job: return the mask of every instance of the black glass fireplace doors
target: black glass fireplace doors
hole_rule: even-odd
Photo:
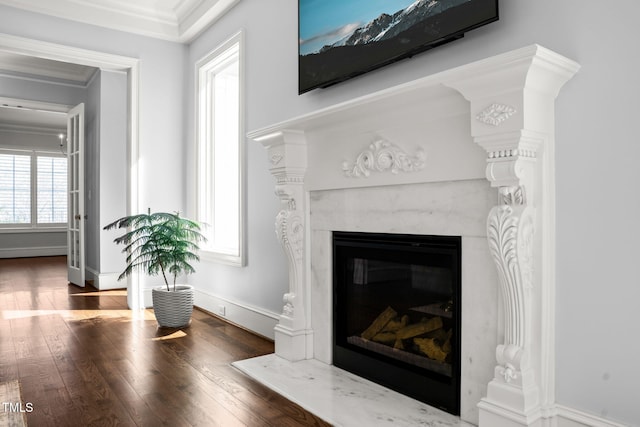
[[[334,232],[333,239],[334,293],[334,365],[456,415],[460,409],[460,277],[461,237]]]

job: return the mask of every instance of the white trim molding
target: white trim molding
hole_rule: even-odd
[[[618,423],[614,421],[606,420],[600,417],[572,408],[562,405],[556,405],[557,413],[557,427],[581,427],[585,426],[592,427],[628,427],[630,425]]]
[[[274,329],[278,322],[279,316],[275,313],[259,308],[218,296],[198,289],[194,289],[194,305],[233,323],[263,336],[272,340],[274,339]]]
[[[102,273],[95,270],[89,267],[84,268],[86,272],[85,274],[86,280],[92,280],[95,288],[100,291],[106,290],[121,289],[126,288],[126,282],[122,282],[118,280],[119,273]]]
[[[66,245],[64,246],[29,247],[17,248],[0,248],[0,258],[12,258],[35,257],[58,256],[67,256],[67,248]]]

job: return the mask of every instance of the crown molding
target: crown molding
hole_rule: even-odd
[[[91,1],[81,0],[0,0],[0,5],[4,5],[25,10],[135,34],[181,43],[189,43],[201,32],[223,15],[240,0],[175,0],[161,2],[157,0],[136,1],[110,0]]]

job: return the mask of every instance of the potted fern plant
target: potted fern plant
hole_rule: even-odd
[[[123,217],[105,226],[105,230],[120,228],[129,229],[126,233],[116,238],[114,243],[125,245],[123,252],[127,254],[125,270],[119,276],[119,281],[137,271],[141,271],[151,276],[161,275],[164,280],[164,285],[152,289],[153,308],[159,326],[175,328],[188,325],[192,315],[194,294],[192,285],[176,284],[177,277],[195,272],[191,262],[199,260],[198,251],[199,243],[206,240],[198,222],[181,217],[179,213],[153,212]]]

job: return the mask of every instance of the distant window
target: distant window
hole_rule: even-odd
[[[58,224],[67,222],[67,159],[64,157],[59,157],[37,156],[37,216],[36,220],[38,224]]]
[[[4,150],[0,155],[0,225],[19,226],[58,225],[67,224],[67,158],[60,155],[30,151],[13,152]]]
[[[0,154],[0,223],[5,224],[31,224],[31,155]]]
[[[207,224],[205,232],[208,236],[208,241],[203,247],[203,257],[236,265],[244,265],[243,241],[244,231],[243,190],[243,154],[242,145],[243,139],[242,72],[241,55],[242,35],[239,33],[197,63],[197,75],[198,121],[197,125],[198,145],[198,173],[197,177],[198,197],[198,219]]]

